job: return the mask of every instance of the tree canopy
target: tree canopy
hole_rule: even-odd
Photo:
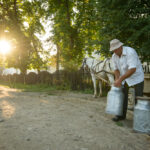
[[[42,43],[37,35],[48,31],[44,29],[42,21],[51,22],[51,30],[52,36],[50,33],[47,41],[48,43],[52,42],[57,47],[57,63],[61,63],[62,66],[68,69],[78,68],[86,52],[90,53],[96,50],[103,56],[110,56],[109,49],[109,41],[115,38],[120,39],[123,43],[136,49],[142,61],[150,61],[150,0],[128,0],[124,1],[120,0],[39,0],[41,1],[33,0],[23,0],[25,1],[17,0],[0,0],[0,38],[4,37],[12,42],[14,48],[11,54],[7,55],[7,63],[9,67],[19,68],[22,73],[26,73],[26,70],[32,68],[40,70],[43,67],[45,67],[46,63],[49,59],[45,60],[41,57],[44,53],[44,49]]]

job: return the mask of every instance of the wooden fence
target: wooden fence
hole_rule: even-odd
[[[92,89],[93,91],[93,86],[90,73],[89,72],[85,73],[84,74],[83,70],[75,71],[71,71],[61,70],[61,71],[53,73],[53,74],[46,71],[43,71],[38,74],[37,74],[33,72],[28,73],[30,74],[24,75],[20,74],[6,75],[0,75],[0,81],[4,81],[8,82],[12,84],[18,83],[31,84],[46,84],[50,86],[60,86],[65,89],[67,87],[72,90],[79,90]],[[150,66],[148,65],[143,65],[143,69],[145,74],[150,73]],[[103,88],[105,88],[107,91],[108,87],[104,86],[106,85],[104,83]]]
[[[52,74],[46,71],[43,71],[38,74],[37,74],[33,72],[28,73],[30,74],[24,75],[20,74],[6,75],[1,75],[0,77],[0,81],[10,82],[11,84],[16,83],[34,84],[46,84],[50,86],[56,85],[59,86],[64,87],[68,86],[71,90],[78,90],[93,89],[93,87],[91,77],[89,73],[84,73],[83,70],[82,70],[71,72],[63,70],[58,73],[59,72],[56,72]]]

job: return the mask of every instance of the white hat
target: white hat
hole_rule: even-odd
[[[124,44],[117,39],[114,39],[110,41],[110,51],[112,51],[119,48],[119,47],[123,45]]]

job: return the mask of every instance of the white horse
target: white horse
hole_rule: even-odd
[[[98,96],[97,95],[97,91],[96,82],[97,79],[99,82],[99,90],[100,88],[99,96],[102,96],[102,81],[106,83],[111,86],[114,82],[114,81],[113,64],[111,59],[109,58],[108,58],[103,61],[101,61],[97,59],[89,57],[85,57],[82,64],[82,68],[84,68],[84,70],[90,70],[90,73],[91,75],[94,88],[94,97]]]

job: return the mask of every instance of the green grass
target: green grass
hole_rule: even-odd
[[[67,88],[60,86],[51,86],[47,84],[36,84],[32,85],[19,83],[12,83],[14,84],[7,82],[2,82],[1,80],[0,85],[3,86],[11,88],[20,89],[23,91],[28,92],[46,92],[54,90],[67,90]]]
[[[86,89],[83,91],[81,91],[81,93],[88,94],[93,94],[93,90],[91,89]]]
[[[81,93],[88,94],[94,94],[94,91],[91,89],[86,89],[83,91],[81,91]],[[108,93],[108,91],[107,90],[103,90],[102,97],[106,97]],[[98,89],[98,93],[99,95],[99,91]]]
[[[29,84],[15,83],[5,82],[7,81],[3,82],[5,81],[0,81],[0,85],[3,86],[11,88],[19,89],[25,92],[47,92],[51,95],[56,92],[52,92],[54,91],[58,91],[61,90],[61,91],[63,90],[72,91],[71,89],[69,85],[66,84],[56,85],[51,86],[47,84]],[[85,89],[84,91],[82,90],[78,91],[80,90],[73,91],[74,92],[79,92],[85,94],[93,94],[93,90],[89,88],[90,89]],[[105,95],[105,91],[103,94]]]
[[[47,84],[29,84],[15,83],[5,82],[7,81],[3,82],[5,81],[0,81],[0,85],[3,86],[10,88],[20,89],[21,90],[25,92],[47,92],[51,95],[53,92],[51,91],[58,91],[62,90],[60,91],[64,90],[71,91],[69,85],[65,84],[59,85],[55,85],[51,86]],[[87,94],[92,94],[93,92],[92,90],[88,89],[84,91],[73,91],[76,92],[81,92]]]
[[[116,125],[122,127],[123,127],[123,123],[121,122],[116,122]]]

